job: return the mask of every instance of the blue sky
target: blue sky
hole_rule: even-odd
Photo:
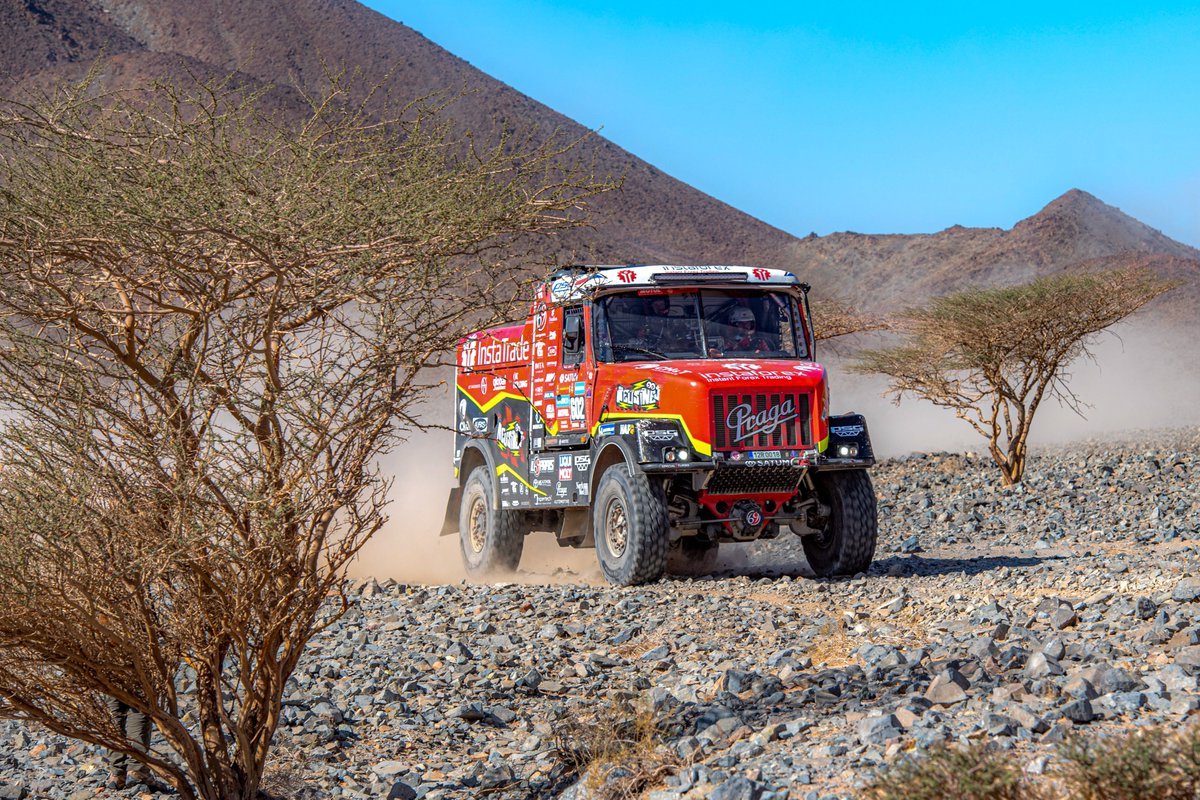
[[[1082,188],[1179,240],[1200,247],[1200,5],[1084,3],[926,4],[857,4],[654,2],[559,2],[539,0],[409,2],[366,0],[366,5],[413,28],[472,65],[601,134],[659,168],[717,198],[796,235],[849,230],[871,233],[933,232],[954,224],[1009,227],[1071,187]]]

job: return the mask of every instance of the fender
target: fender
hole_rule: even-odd
[[[633,467],[640,469],[638,455],[630,443],[623,437],[612,436],[604,438],[594,453],[593,460],[593,470],[590,489],[592,498],[595,494],[599,480],[606,469],[613,464],[623,461]]]
[[[499,510],[499,487],[497,479],[495,461],[489,449],[474,441],[464,446],[460,463],[473,465],[468,469],[459,469],[458,484],[449,492],[443,525],[439,535],[444,536],[456,535],[459,531],[459,513],[463,486],[467,477],[478,461],[482,461],[492,482],[493,507]],[[469,456],[470,452],[478,455]]]

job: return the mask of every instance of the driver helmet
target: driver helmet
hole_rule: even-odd
[[[730,321],[732,325],[739,326],[747,323],[756,324],[756,319],[754,313],[748,308],[742,307],[738,307],[731,312]]]

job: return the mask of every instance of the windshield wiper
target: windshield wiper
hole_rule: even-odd
[[[655,357],[659,360],[668,360],[667,356],[661,353],[641,347],[623,344],[612,344],[613,352],[622,351],[638,353],[649,355]]]

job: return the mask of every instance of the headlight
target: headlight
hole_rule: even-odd
[[[853,458],[858,456],[858,445],[855,443],[842,443],[836,446],[836,455],[840,458]]]

